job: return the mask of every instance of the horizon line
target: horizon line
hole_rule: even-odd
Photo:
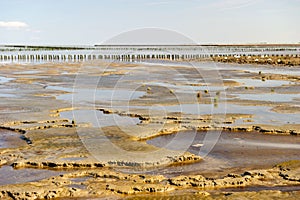
[[[87,47],[91,47],[89,48],[96,47],[114,47],[120,46],[118,47],[135,46],[140,46],[138,47],[145,46],[151,46],[149,47],[156,46],[206,46],[300,46],[300,42],[298,43],[236,43],[238,44],[232,43],[223,43],[225,44],[219,43],[198,44],[122,44],[98,44],[90,45],[86,44],[80,45],[46,45],[40,44],[42,45],[38,45],[10,44],[0,44],[0,47],[6,47],[27,48],[43,48],[41,47],[48,48],[53,48],[57,47],[62,48],[78,48],[83,47],[81,48]]]

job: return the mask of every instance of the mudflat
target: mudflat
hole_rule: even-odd
[[[300,187],[299,135],[300,131],[300,70],[299,66],[244,65],[208,62],[170,62],[114,63],[97,61],[80,63],[29,64],[25,65],[11,64],[0,65],[0,177],[0,199],[73,198],[89,199],[93,198],[164,199],[203,198],[210,199],[263,198],[270,195],[275,198],[298,199]]]

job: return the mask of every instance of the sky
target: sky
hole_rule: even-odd
[[[130,42],[134,43],[137,35],[142,34],[142,39],[136,43],[148,41],[156,43],[189,43],[176,37],[168,42],[169,32],[188,38],[195,43],[201,44],[276,43],[300,43],[300,0],[0,0],[0,44],[48,45],[86,45],[103,44],[122,34],[130,33]],[[139,30],[149,30],[153,28],[163,30],[156,34],[134,31]],[[159,34],[164,32],[162,39],[157,41]]]

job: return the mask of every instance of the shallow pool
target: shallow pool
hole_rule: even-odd
[[[97,101],[108,102],[123,101],[127,102],[130,100],[137,99],[141,97],[147,93],[140,91],[129,90],[123,89],[93,89],[71,88],[56,86],[50,86],[46,89],[65,91],[66,92],[72,93],[70,94],[62,94],[57,96],[57,99],[62,100],[68,101],[73,103],[78,104],[85,102],[93,102]]]
[[[266,93],[262,94],[234,94],[237,96],[241,99],[245,100],[262,101],[279,102],[292,102],[294,99],[299,98],[300,98],[300,94],[285,94],[269,93]]]
[[[14,80],[14,78],[9,78],[1,76],[0,77],[0,84],[6,83],[12,80]]]
[[[170,89],[174,89],[176,93],[177,92],[192,93],[197,93],[197,92],[206,90],[211,91],[223,91],[227,89],[229,87],[225,86],[215,86],[211,85],[208,83],[205,85],[196,86],[194,85],[185,85],[189,83],[187,81],[185,84],[185,81],[182,85],[180,84],[174,84],[163,82],[150,82],[145,84],[150,85],[151,85],[164,87]],[[190,84],[192,84],[191,82]]]
[[[31,182],[40,180],[48,178],[52,176],[57,176],[66,173],[66,172],[53,171],[49,170],[37,169],[30,168],[18,169],[14,169],[10,166],[4,166],[0,167],[0,175],[4,175],[0,177],[0,185],[4,185],[22,183]]]
[[[233,169],[236,171],[243,171],[243,169],[247,169],[255,167],[271,167],[275,164],[290,160],[297,160],[300,158],[298,153],[300,148],[300,137],[287,135],[288,136],[278,135],[270,135],[252,132],[223,132],[220,134],[215,131],[203,132],[187,131],[174,134],[161,136],[148,140],[147,143],[161,148],[183,151],[187,151],[197,155],[201,155],[204,153],[206,155],[201,162],[184,166],[172,167],[165,169],[167,173],[175,173],[201,172],[202,174],[209,173],[230,173],[229,169]],[[208,149],[212,149],[209,152],[204,152]],[[181,149],[184,147],[188,147],[185,149]]]
[[[13,131],[6,130],[4,129],[0,129],[0,149],[3,148],[15,148],[28,145],[27,144],[27,142],[21,138],[22,135]]]
[[[61,112],[60,115],[63,118],[65,118],[71,121],[74,120],[78,123],[88,123],[93,125],[93,127],[118,126],[122,126],[135,125],[139,123],[141,123],[140,122],[139,118],[134,117],[122,116],[115,114],[105,114],[101,111],[95,110],[72,110],[74,111],[69,111]]]

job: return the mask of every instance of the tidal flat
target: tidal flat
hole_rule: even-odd
[[[177,199],[260,199],[264,198],[297,199],[300,194],[300,97],[300,66],[243,65],[228,63],[200,62],[134,62],[130,63],[122,62],[95,61],[79,63],[18,64],[0,64],[0,199],[7,199]]]

